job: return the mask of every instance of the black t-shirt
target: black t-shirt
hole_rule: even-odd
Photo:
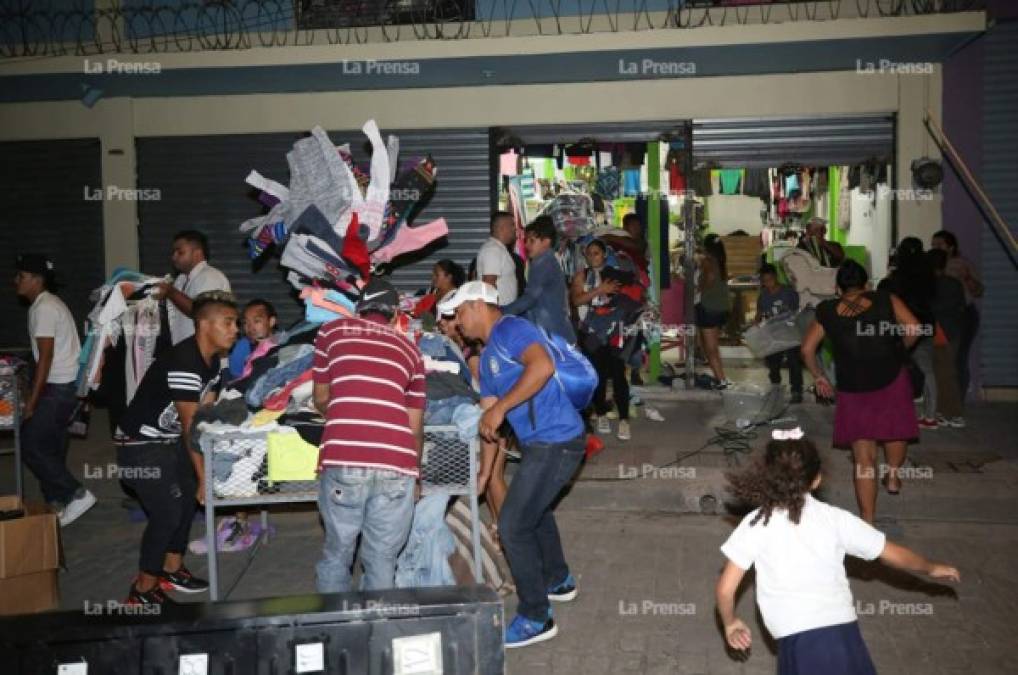
[[[819,304],[816,311],[816,318],[833,344],[838,389],[847,392],[866,392],[879,390],[890,384],[898,375],[904,363],[904,352],[900,326],[897,322],[889,294],[881,291],[863,293],[858,299],[867,298],[871,303],[870,308],[855,316],[838,316],[837,309],[840,299],[827,300]]]
[[[173,442],[179,439],[182,431],[175,401],[199,403],[209,392],[216,390],[220,382],[220,358],[213,358],[211,366],[205,363],[193,335],[160,355],[146,372],[133,399],[120,420],[117,438],[124,442]]]

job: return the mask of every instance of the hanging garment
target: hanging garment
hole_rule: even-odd
[[[838,169],[839,183],[838,226],[842,229],[847,230],[851,227],[852,196],[852,191],[850,185],[849,167],[843,166]]]
[[[401,254],[418,250],[423,248],[439,238],[448,236],[449,232],[448,226],[444,218],[440,218],[427,224],[415,227],[405,224],[397,230],[395,237],[391,243],[386,246],[375,251],[371,255],[371,262],[380,263],[388,262]]]
[[[686,187],[686,180],[677,161],[670,163],[668,166],[669,180],[669,191],[675,194],[679,194],[685,191]]]
[[[599,172],[596,184],[596,190],[604,199],[609,200],[617,199],[620,195],[620,174],[617,167],[612,166],[604,168]]]
[[[743,194],[760,198],[766,203],[770,205],[771,197],[771,182],[770,182],[767,169],[759,168],[747,168],[745,172],[743,183]]]
[[[723,169],[719,171],[720,187],[721,187],[720,194],[731,195],[739,194],[742,181],[742,171],[739,169]]]
[[[637,196],[640,192],[641,188],[640,175],[640,168],[627,168],[622,170],[623,182],[623,196]]]
[[[364,242],[359,235],[359,213],[356,212],[352,214],[341,253],[343,258],[357,269],[364,280],[370,277],[370,264],[368,250]]]
[[[415,505],[412,524],[407,543],[397,558],[395,584],[396,588],[410,588],[455,585],[456,581],[448,560],[456,548],[455,538],[445,521],[445,512],[449,502],[449,495],[443,491],[422,497]]]
[[[350,168],[342,159],[326,133],[319,125],[311,130],[311,136],[300,139],[294,143],[293,148],[287,155],[291,178],[290,185],[290,199],[283,204],[288,208],[284,220],[290,223],[310,205],[314,204],[330,224],[339,232],[345,232],[351,209],[362,204],[363,200],[355,178]]]
[[[702,197],[708,196],[714,194],[711,184],[711,170],[709,166],[702,166],[694,169],[688,183],[688,187],[694,191],[697,196]]]
[[[370,166],[370,181],[363,204],[354,203],[353,213],[358,216],[359,223],[367,227],[366,242],[376,239],[381,230],[386,205],[389,199],[390,192],[389,187],[391,182],[388,150],[384,144],[375,120],[371,119],[366,122],[362,128],[363,133],[367,136],[371,144],[372,152]],[[369,272],[365,272],[366,278]]]
[[[798,173],[793,171],[784,176],[784,194],[787,199],[796,199],[800,197],[802,193],[800,179]]]

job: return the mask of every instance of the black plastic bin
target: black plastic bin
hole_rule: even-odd
[[[151,617],[117,604],[89,606],[79,612],[57,612],[0,619],[0,672],[22,675],[261,675],[339,674],[360,675],[397,675],[401,672],[491,675],[503,673],[503,607],[500,598],[488,587],[474,586],[320,595],[306,595],[210,604],[186,604]]]

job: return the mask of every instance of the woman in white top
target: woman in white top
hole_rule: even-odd
[[[765,626],[778,643],[778,675],[860,675],[877,673],[858,627],[855,608],[844,565],[845,553],[868,560],[879,559],[894,567],[940,579],[961,580],[956,568],[928,561],[919,554],[886,540],[885,535],[849,512],[812,498],[811,494],[821,483],[820,460],[815,446],[798,429],[774,431],[763,460],[741,473],[728,476],[735,496],[758,507],[743,519],[721,549],[728,560],[716,586],[716,599],[728,646],[739,651],[751,648],[750,630],[734,613],[734,596],[745,572],[755,564],[757,601]]]

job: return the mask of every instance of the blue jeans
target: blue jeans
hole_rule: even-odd
[[[64,506],[74,499],[76,493],[82,486],[67,468],[68,436],[67,427],[76,404],[76,387],[74,382],[65,384],[46,384],[39,399],[34,414],[23,424],[21,440],[23,460],[39,481],[44,499],[48,503]]]
[[[319,508],[326,530],[322,560],[317,565],[317,589],[322,593],[351,591],[351,571],[358,535],[362,535],[361,560],[364,571],[361,586],[362,591],[394,588],[396,559],[408,538],[413,516],[415,479],[397,472],[353,467],[326,468],[320,479]]]
[[[517,613],[530,619],[542,622],[548,618],[549,604],[546,591],[550,586],[562,582],[569,573],[552,509],[556,499],[572,478],[584,457],[585,437],[581,436],[571,440],[557,443],[533,442],[522,447],[520,465],[511,483],[499,517],[499,534],[509,563],[519,599]]]

